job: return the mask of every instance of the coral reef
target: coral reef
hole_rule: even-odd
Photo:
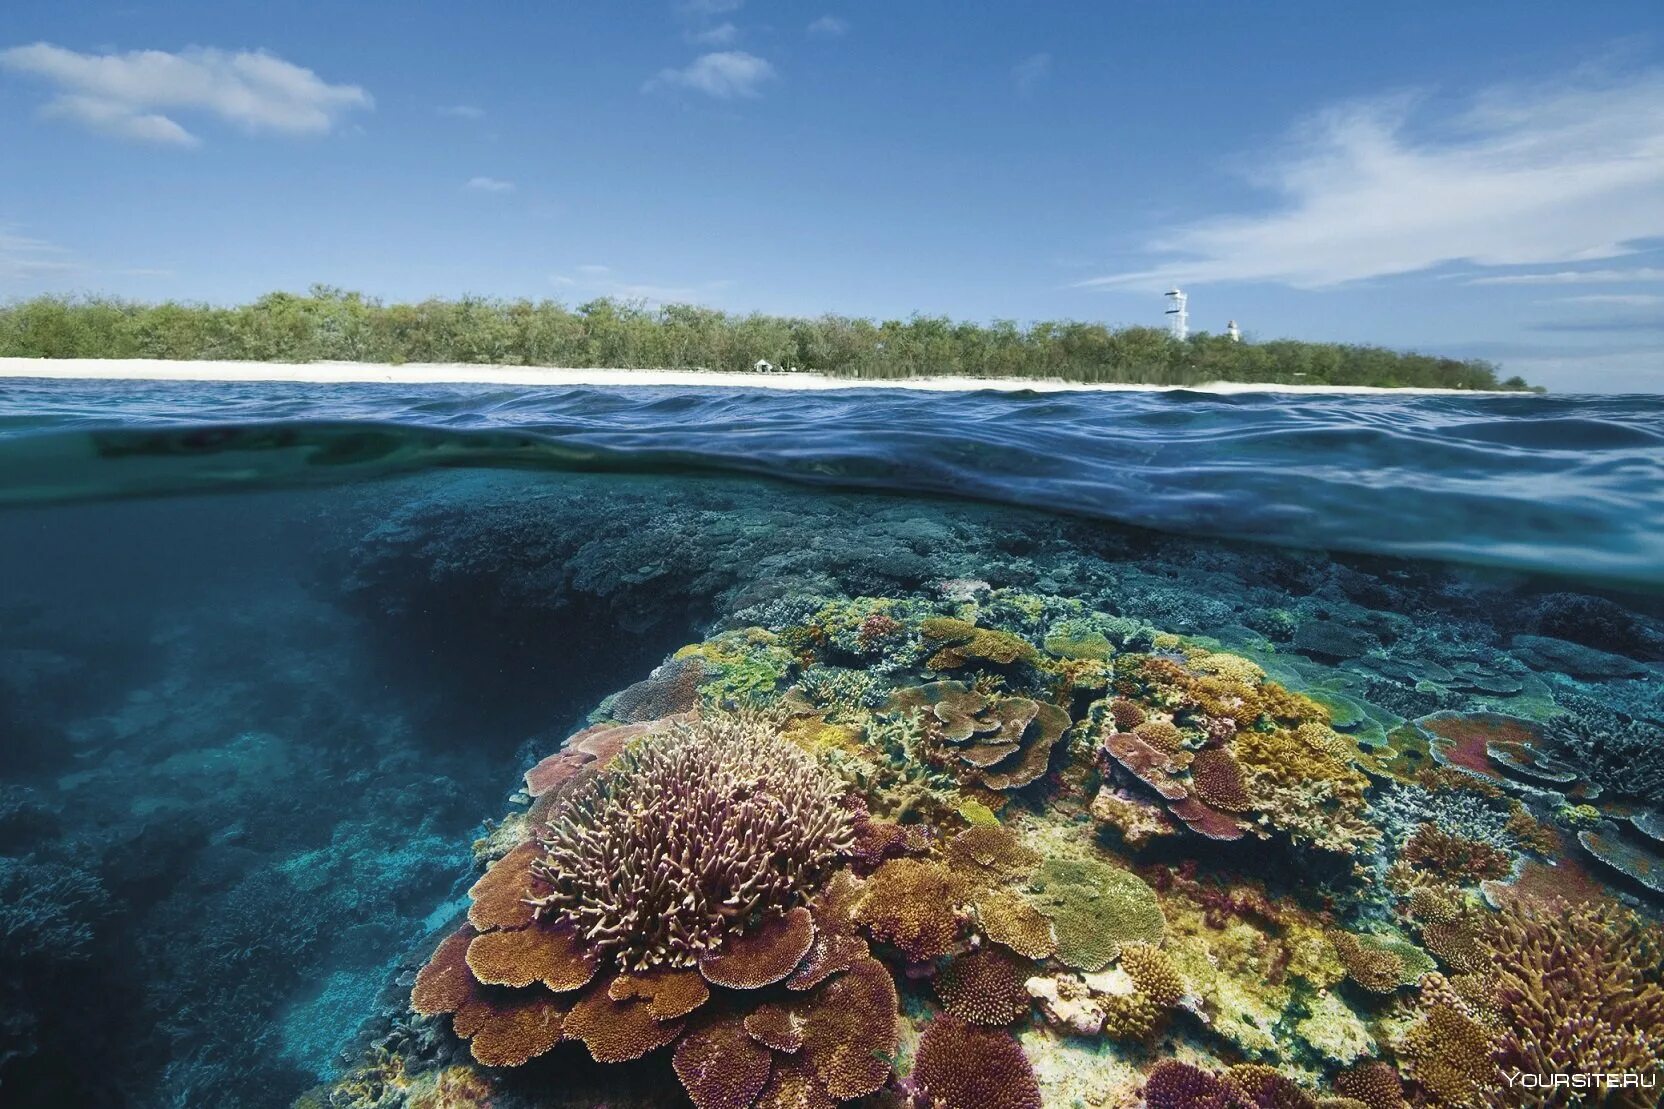
[[[629,747],[597,777],[570,793],[539,838],[544,853],[531,866],[535,892],[529,899],[540,921],[561,921],[575,929],[586,946],[630,969],[692,965],[722,948],[724,939],[742,932],[752,919],[779,913],[806,900],[829,873],[834,859],[852,845],[852,822],[837,785],[798,749],[776,738],[761,717],[717,717],[707,722],[681,726],[660,740]]]

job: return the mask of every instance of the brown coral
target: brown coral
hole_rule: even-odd
[[[1000,825],[973,825],[953,837],[948,846],[949,858],[957,869],[967,872],[985,872],[990,879],[1004,880],[1031,873],[1041,860],[1039,854],[1024,845],[1015,833]]]
[[[719,949],[704,956],[699,962],[700,973],[712,984],[735,989],[757,989],[782,980],[794,970],[812,945],[816,933],[809,909],[799,906],[780,916],[769,918],[751,932],[732,938]]]
[[[650,1004],[637,998],[616,1001],[612,995],[612,981],[604,980],[593,985],[584,993],[566,1016],[565,1033],[567,1037],[582,1041],[597,1062],[616,1063],[631,1061],[669,1044],[680,1036],[685,1025],[682,1020],[661,1021],[654,1014]]]
[[[441,942],[418,973],[413,986],[411,1004],[416,1013],[428,1016],[454,1012],[478,993],[478,986],[465,960],[470,946],[477,933],[471,926],[465,925]]]
[[[1412,1063],[1414,1080],[1437,1102],[1452,1105],[1468,1105],[1500,1085],[1498,1067],[1492,1059],[1493,1043],[1485,1028],[1450,1006],[1439,1004],[1432,1007],[1421,1021],[1408,1031],[1400,1045],[1400,1054]]]
[[[637,998],[645,1003],[650,1013],[658,1020],[671,1020],[688,1015],[701,1007],[711,995],[703,977],[697,972],[660,969],[636,974],[623,974],[613,979],[607,993],[612,1000],[622,1002]]]
[[[1372,992],[1384,994],[1395,992],[1403,983],[1405,964],[1399,954],[1379,944],[1368,942],[1350,933],[1336,930],[1329,933],[1329,939],[1349,978],[1363,988]]]
[[[580,944],[573,927],[537,921],[523,928],[487,931],[474,939],[467,951],[467,965],[481,984],[524,988],[538,981],[557,992],[579,989],[592,979],[599,966],[599,959]]]
[[[855,911],[864,894],[864,883],[846,871],[839,871],[808,907],[815,926],[813,939],[807,952],[785,984],[792,990],[808,990],[835,974],[840,973],[870,954],[868,942],[857,933]]]
[[[1157,750],[1169,755],[1175,755],[1184,750],[1183,736],[1179,729],[1171,722],[1166,720],[1150,720],[1130,730],[1139,739]]]
[[[935,649],[926,662],[927,668],[937,671],[957,669],[970,665],[1004,667],[1037,661],[1038,653],[1032,645],[1017,636],[994,629],[982,628],[963,620],[946,617],[933,617],[923,621],[920,626],[922,638]]]
[[[1010,1024],[1029,1012],[1030,999],[1023,985],[1031,966],[994,947],[957,957],[935,976],[934,986],[945,1010],[971,1023],[994,1026]]]
[[[1110,720],[1118,731],[1131,732],[1146,721],[1147,715],[1143,708],[1135,702],[1123,697],[1116,697],[1109,702],[1108,709]]]
[[[1018,1042],[1007,1032],[973,1025],[947,1013],[932,1021],[922,1035],[910,1081],[926,1105],[988,1109],[1042,1109],[1041,1095],[1031,1066]]]
[[[1502,879],[1513,871],[1513,860],[1507,853],[1489,844],[1464,838],[1444,831],[1433,824],[1422,824],[1404,845],[1402,858],[1412,866],[1450,880],[1473,883],[1486,879]]]
[[[888,969],[877,960],[865,958],[806,998],[792,1003],[802,1027],[802,1046],[798,1054],[817,1079],[818,1085],[832,1098],[843,1102],[875,1092],[888,1080],[898,1045],[898,994]]]
[[[1572,1071],[1593,1072],[1652,1069],[1664,1055],[1664,934],[1632,913],[1608,902],[1573,905],[1561,901],[1540,912],[1511,904],[1484,923],[1479,939],[1493,962],[1493,998],[1503,1030],[1497,1046],[1497,1060],[1503,1067],[1538,1074]]]
[[[539,917],[572,923],[588,947],[632,971],[660,965],[685,967],[737,937],[754,917],[769,918],[806,899],[828,874],[837,855],[851,846],[852,817],[840,800],[840,786],[810,756],[774,735],[765,719],[753,716],[726,716],[681,726],[628,747],[605,771],[575,788],[565,797],[542,837],[544,852],[532,869],[549,891],[533,898]]]
[[[459,1036],[469,1039],[471,1052],[477,1061],[488,1066],[518,1066],[550,1050],[563,1039],[565,1010],[552,995],[539,990],[523,993],[483,993],[465,1002],[453,1015],[453,1028]]]
[[[960,923],[956,907],[965,895],[964,881],[936,862],[905,858],[888,861],[868,880],[866,891],[855,916],[874,938],[899,948],[910,961],[924,962],[950,953],[959,939]]]
[[[1364,1064],[1338,1074],[1333,1084],[1337,1092],[1361,1103],[1369,1109],[1404,1109],[1403,1083],[1397,1070],[1389,1063],[1378,1061]]]
[[[527,899],[533,886],[532,866],[541,855],[541,849],[534,841],[519,845],[493,864],[468,892],[471,903],[468,915],[469,922],[480,931],[498,928],[519,928],[530,924],[534,917],[534,909]]]
[[[1229,812],[1244,812],[1253,807],[1247,791],[1241,766],[1227,750],[1212,747],[1196,754],[1189,768],[1192,784],[1199,798],[1214,808]]]
[[[772,1058],[769,1050],[749,1036],[739,1020],[729,1018],[710,1022],[691,1031],[678,1042],[672,1056],[672,1067],[696,1109],[749,1109],[768,1082]]]
[[[987,939],[1030,959],[1043,959],[1055,953],[1057,946],[1056,937],[1050,919],[1030,902],[1010,890],[992,889],[976,892],[972,903],[980,929]]]

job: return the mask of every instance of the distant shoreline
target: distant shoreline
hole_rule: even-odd
[[[993,378],[939,376],[866,380],[807,372],[770,373],[693,370],[527,367],[484,364],[394,364],[351,362],[288,363],[244,361],[0,357],[0,379],[192,381],[409,384],[414,385],[487,384],[554,387],[595,386],[639,386],[715,388],[754,388],[793,391],[844,390],[866,388],[953,391],[1054,392],[1197,391],[1224,394],[1237,393],[1471,395],[1533,396],[1519,391],[1227,382],[1179,386],[1069,382],[1061,379]]]

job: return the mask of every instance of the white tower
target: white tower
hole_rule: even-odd
[[[1188,331],[1187,295],[1176,286],[1165,295],[1173,300],[1174,306],[1166,310],[1166,314],[1173,317],[1171,324],[1171,333],[1173,338],[1182,341],[1187,338]]]
[[[1241,342],[1241,333],[1236,321],[1233,319],[1227,322],[1226,337],[1233,342]]]

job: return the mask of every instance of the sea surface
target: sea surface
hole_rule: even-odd
[[[1519,793],[1591,879],[1643,916],[1657,913],[1656,812],[1664,797],[1664,397],[921,392],[110,382],[0,380],[0,1105],[416,1105],[406,1079],[366,1078],[366,1052],[413,1073],[468,1050],[407,1029],[411,975],[460,913],[525,771],[593,721],[627,719],[610,699],[696,643],[726,692],[772,704],[796,690],[900,688],[927,664],[897,654],[859,664],[775,650],[840,606],[896,605],[902,633],[933,613],[1019,636],[1061,659],[1174,649],[1166,634],[1238,656],[1324,705],[1334,728],[1374,758],[1441,715],[1507,717],[1590,784]],[[1082,1083],[1128,1081],[1099,1048],[1077,1055],[1036,1016],[1021,1034],[1047,1106],[1079,1103]],[[669,1066],[606,1068],[581,1059],[559,1104],[678,1104]],[[1342,1064],[1316,1061],[1292,1010],[1260,1057],[1326,1083]],[[1325,886],[1326,909],[1347,924],[1406,927],[1388,906]],[[1091,827],[1085,799],[1055,808],[1057,827]],[[1023,795],[1035,836],[1055,835],[1045,803]],[[1255,879],[1299,897],[1299,864]],[[1631,852],[1577,853],[1580,828]],[[510,1076],[498,1105],[529,1096]],[[1053,755],[1055,780],[1083,787]],[[1244,1056],[1227,1034],[1219,1058]]]

